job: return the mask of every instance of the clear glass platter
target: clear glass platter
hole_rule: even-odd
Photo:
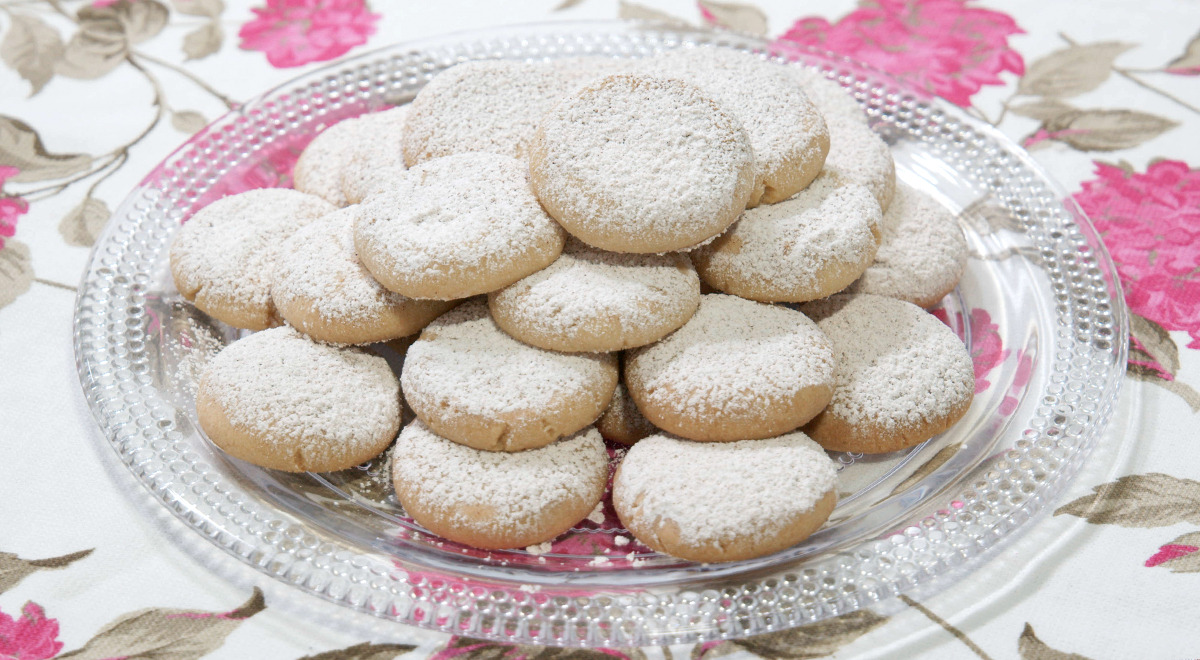
[[[300,590],[382,618],[456,634],[519,643],[600,647],[675,644],[748,636],[842,615],[908,592],[941,589],[990,558],[1064,488],[1100,437],[1117,399],[1125,364],[1127,320],[1111,262],[1093,228],[1072,201],[1025,152],[992,129],[869,68],[829,54],[787,49],[736,35],[612,22],[512,27],[393,46],[298,77],[221,118],[165,160],[123,201],[96,246],[78,293],[74,337],[78,368],[86,398],[109,443],[136,477],[175,515],[233,556]],[[944,435],[904,452],[874,457],[839,453],[841,501],[829,523],[803,544],[765,558],[705,566],[654,554],[623,532],[610,506],[545,548],[485,553],[438,539],[407,518],[391,492],[383,459],[339,473],[291,475],[257,468],[223,455],[197,430],[193,400],[196,377],[206,360],[239,334],[184,303],[170,280],[167,252],[175,232],[190,215],[215,198],[253,188],[287,185],[291,164],[321,126],[407,101],[437,72],[460,61],[496,58],[537,60],[584,55],[633,58],[697,43],[768,52],[783,66],[813,65],[849,88],[893,149],[899,177],[958,213],[973,254],[961,286],[934,311],[963,337],[977,362],[977,398],[965,418]]]

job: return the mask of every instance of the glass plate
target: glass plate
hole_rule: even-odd
[[[1124,371],[1128,324],[1111,262],[1087,218],[1029,156],[994,130],[874,70],[828,54],[783,49],[741,36],[612,22],[523,26],[392,46],[297,78],[218,120],[165,160],[121,204],[95,248],[79,291],[75,319],[75,350],[84,393],[109,442],[130,470],[165,506],[209,540],[270,576],[331,601],[390,620],[462,635],[521,643],[575,646],[661,645],[733,638],[777,630],[848,613],[903,593],[939,589],[982,563],[1061,491],[1091,450],[1113,411]],[[798,547],[751,561],[706,566],[656,555],[623,533],[610,505],[547,547],[485,553],[441,540],[408,520],[392,495],[382,459],[339,473],[291,475],[257,468],[225,456],[197,431],[193,401],[195,378],[206,359],[239,334],[183,304],[169,277],[167,249],[179,225],[204,204],[232,192],[287,184],[292,162],[320,126],[407,100],[438,71],[465,60],[499,58],[535,60],[582,55],[636,57],[697,43],[769,52],[784,66],[812,65],[846,86],[868,111],[873,125],[892,145],[899,177],[958,213],[973,254],[961,284],[936,312],[965,339],[976,361],[978,396],[965,418],[944,435],[904,452],[874,457],[839,453],[841,500],[828,525]]]

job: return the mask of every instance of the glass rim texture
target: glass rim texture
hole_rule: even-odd
[[[733,34],[622,22],[589,22],[515,26],[398,44],[316,70],[277,87],[218,120],[164,160],[122,203],[97,242],[78,290],[73,342],[84,395],[107,441],[138,480],[177,517],[231,555],[282,582],[360,612],[428,629],[503,642],[557,646],[614,647],[694,643],[777,631],[849,613],[905,594],[942,589],[991,558],[1063,490],[1104,432],[1117,400],[1125,368],[1129,325],[1114,267],[1094,228],[1070,197],[1020,148],[992,128],[876,70],[838,56]],[[766,558],[709,565],[680,561],[634,547],[597,552],[472,552],[443,543],[375,501],[350,493],[341,474],[289,476],[243,464],[213,448],[194,422],[195,356],[237,337],[181,302],[166,265],[169,245],[180,224],[205,204],[231,192],[280,184],[273,157],[298,151],[322,125],[407,101],[437,72],[462,61],[500,58],[534,61],[577,56],[640,57],[671,48],[699,46],[753,50],[786,66],[813,66],[848,89],[892,148],[899,178],[957,212],[973,256],[963,281],[935,312],[963,337],[972,353],[992,361],[969,413],[954,429],[915,448],[880,458],[840,453],[842,499],[829,524],[804,543]],[[612,528],[580,533],[611,536]]]

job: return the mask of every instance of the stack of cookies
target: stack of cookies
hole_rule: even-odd
[[[970,405],[974,384],[971,360],[959,338],[926,311],[955,287],[965,267],[966,244],[953,216],[923,194],[896,182],[891,154],[854,101],[820,74],[729,49],[687,48],[645,60],[573,59],[548,63],[468,62],[442,72],[409,105],[337,123],[315,137],[295,166],[295,190],[256,190],[222,199],[201,210],[184,226],[171,250],[171,269],[181,294],[215,319],[258,332],[227,347],[209,363],[197,390],[198,421],[211,440],[234,457],[290,472],[343,470],[391,449],[395,493],[410,516],[435,534],[482,549],[525,547],[553,539],[585,518],[602,501],[610,474],[605,441],[630,446],[612,480],[613,505],[627,529],[653,550],[696,561],[730,561],[765,555],[794,545],[823,525],[836,503],[836,465],[825,451],[891,452],[918,444],[956,423]],[[407,348],[399,379],[369,345],[416,335]],[[417,418],[401,430],[401,394]]]

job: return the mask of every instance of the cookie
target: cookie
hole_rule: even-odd
[[[438,74],[414,98],[403,141],[405,160],[410,167],[433,159],[466,152],[488,152],[521,159],[541,116],[581,84],[581,71],[570,65],[551,66],[546,64],[499,60],[486,60],[461,63]]]
[[[865,126],[869,125],[868,118],[862,108],[846,88],[826,76],[819,70],[809,67],[793,66],[788,68],[788,72],[818,110],[827,120],[831,117],[855,121]]]
[[[298,229],[335,210],[335,206],[320,198],[293,190],[272,188],[253,190],[222,198],[201,209],[180,229],[170,249],[170,266],[175,285],[184,298],[212,317],[238,328],[261,330],[279,324],[270,294],[271,279],[279,246]]]
[[[659,434],[646,438],[628,450],[613,480],[613,505],[622,523],[639,541],[659,552],[698,562],[723,562],[749,559],[774,553],[801,542],[824,524],[836,505],[837,466],[814,441],[798,431],[775,438],[721,443],[699,443]]]
[[[423,163],[407,171],[391,191],[373,196],[356,207],[355,242],[358,257],[375,279],[390,290],[414,298],[446,300],[464,298],[502,288],[551,264],[562,251],[566,233],[544,212],[529,187],[525,165],[514,158],[486,153],[463,153]]]
[[[599,250],[570,238],[561,256],[550,266],[489,295],[489,307],[496,322],[505,332],[526,343],[545,349],[570,352],[593,351],[603,352],[620,350],[652,343],[683,325],[694,313],[700,302],[699,279],[687,256],[677,254],[655,255],[620,254]]]
[[[618,383],[611,404],[595,423],[596,428],[605,440],[625,445],[632,445],[646,437],[659,433],[659,429],[642,415],[623,383]]]
[[[375,168],[398,164],[403,165],[401,142],[405,120],[409,111],[408,105],[344,120],[327,128],[316,136],[302,152],[293,169],[293,185],[296,190],[319,196],[337,206],[345,206],[356,201],[347,198],[344,189],[344,179],[349,176],[363,176]]]
[[[618,378],[617,357],[611,354],[565,354],[532,347],[510,337],[492,321],[484,300],[470,300],[434,321],[408,349],[401,380],[405,398],[419,418],[435,432],[455,442],[484,450],[513,452],[545,446],[594,422],[610,403]]]
[[[599,433],[590,427],[546,447],[515,453],[502,453],[477,450],[442,438],[419,420],[403,428],[392,454],[393,483],[399,500],[407,514],[431,532],[450,540],[483,549],[519,548],[551,540],[581,521],[596,507],[604,493],[608,475],[608,456]]]
[[[878,247],[882,217],[878,203],[865,188],[827,168],[814,183],[789,200],[748,210],[731,229],[711,243],[692,252],[691,257],[702,279],[718,290],[762,302],[799,302],[821,298],[841,290],[857,279],[874,261]]]
[[[573,235],[589,245],[614,252],[657,253],[691,248],[719,234],[734,222],[754,193],[754,153],[741,122],[694,86],[677,80],[634,74],[620,74],[601,79],[559,103],[543,116],[529,148],[529,170],[534,190],[545,209]]]
[[[454,302],[431,300],[414,300],[383,288],[360,263],[355,253],[353,230],[354,210],[342,209],[301,229],[285,242],[275,264],[271,295],[280,316],[291,325],[315,340],[343,344],[366,344],[385,341],[417,333],[430,322],[453,306]]]
[[[699,311],[680,329],[660,342],[625,353],[625,383],[638,408],[653,425],[685,438],[702,441],[729,441],[770,437],[791,431],[813,418],[829,402],[834,382],[833,348],[814,323],[795,310],[755,302],[728,295],[712,294],[702,296]]]
[[[786,200],[809,185],[821,170],[829,149],[830,139],[824,118],[783,65],[769,61],[758,55],[726,48],[696,47],[668,51],[646,62],[652,75],[681,79],[696,86],[741,121],[745,128],[755,156],[755,190],[747,205],[770,204]]]
[[[873,264],[847,289],[846,293],[869,293],[904,300],[925,308],[933,307],[956,287],[965,270],[968,254],[966,241],[954,215],[927,195],[901,182],[883,221],[882,240]]]
[[[836,384],[830,405],[803,428],[806,433],[828,450],[883,454],[914,446],[948,429],[966,413],[973,398],[975,384],[972,360],[961,340],[943,322],[911,303],[871,294],[843,294],[801,305],[801,309],[813,318],[832,343],[837,361]]]
[[[198,384],[196,407],[199,424],[211,441],[230,455],[260,466],[292,472],[322,472],[351,468],[382,453],[397,435],[401,418],[399,385],[385,359],[358,349],[317,343],[286,326],[252,334],[226,347],[207,364]]]

